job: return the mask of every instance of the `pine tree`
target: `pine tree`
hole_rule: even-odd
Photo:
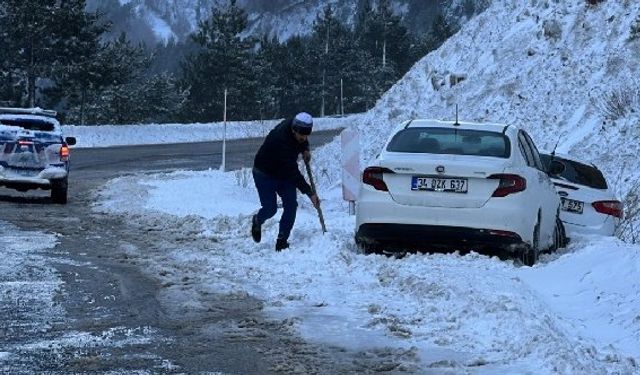
[[[403,15],[404,22],[408,29],[410,29],[414,35],[421,35],[427,32],[430,28],[435,17],[443,12],[444,7],[450,8],[453,1],[435,1],[413,0],[407,0],[407,6],[410,11]],[[466,1],[464,0],[456,0],[455,2]],[[468,0],[472,2],[477,0]]]
[[[358,44],[365,54],[373,58],[373,64],[370,69],[371,75],[363,77],[361,97],[359,95],[359,103],[364,105],[368,108],[395,82],[408,70],[416,59],[415,55],[410,53],[412,43],[412,39],[403,23],[402,17],[395,15],[388,0],[380,0],[376,9],[373,9],[367,0],[363,0],[356,25]]]
[[[410,54],[416,61],[430,52],[438,48],[450,37],[454,34],[454,30],[447,22],[445,18],[441,13],[435,17],[430,29],[418,40],[415,46],[411,49]]]
[[[86,64],[79,64],[59,73],[55,78],[55,86],[45,91],[49,96],[49,100],[56,103],[62,101],[66,104],[67,120],[81,124],[90,123],[94,124],[107,123],[117,124],[137,121],[140,111],[136,104],[140,102],[135,88],[141,84],[142,74],[149,65],[149,58],[142,46],[134,46],[124,33],[115,40],[101,45],[96,55],[91,58]]]
[[[320,98],[320,116],[341,113],[341,95],[340,90],[341,82],[352,79],[351,70],[359,68],[353,66],[356,52],[354,48],[355,40],[353,32],[341,23],[336,17],[332,8],[329,4],[324,9],[322,14],[314,22],[311,44],[313,55],[317,57],[318,61],[316,73],[321,78],[314,83],[314,96]]]
[[[38,79],[52,79],[55,71],[62,66],[71,66],[80,64],[95,51],[100,35],[106,30],[107,25],[98,25],[98,15],[94,13],[85,13],[85,0],[69,0],[65,1],[47,0],[4,0],[0,6],[0,44],[3,50],[3,69],[13,72],[18,80],[24,80],[26,88],[27,105],[35,107]]]
[[[409,67],[408,64],[407,51],[410,45],[410,38],[407,29],[402,23],[402,17],[394,14],[392,10],[389,0],[380,0],[376,11],[371,14],[371,18],[368,23],[367,37],[371,40],[367,41],[369,52],[374,56],[380,59],[383,66],[389,61],[393,61],[399,70],[399,75],[407,71]]]
[[[317,108],[318,98],[314,96],[313,90],[313,85],[319,81],[320,77],[316,74],[317,60],[315,56],[311,54],[309,46],[310,44],[309,39],[298,36],[295,36],[287,40],[282,57],[276,61],[276,71],[280,72],[278,85],[282,90],[280,101],[280,114],[286,117],[290,117],[301,111],[306,111],[315,115],[318,113],[312,109]]]
[[[176,75],[179,74],[181,68],[181,64],[185,57],[195,52],[199,49],[192,40],[188,39],[184,41],[178,41],[174,38],[170,38],[164,43],[157,43],[153,50],[152,63],[148,73],[150,74],[167,73]]]
[[[200,51],[187,57],[182,69],[183,73],[183,85],[189,89],[189,96],[183,112],[193,120],[202,121],[222,120],[223,116],[224,90],[228,91],[227,118],[241,119],[250,117],[257,103],[255,74],[252,69],[253,58],[252,49],[255,43],[252,38],[243,38],[242,33],[247,27],[247,14],[237,6],[235,0],[230,0],[226,7],[214,8],[210,18],[200,22],[198,31],[192,35],[193,40],[201,47]]]
[[[373,17],[373,9],[370,0],[359,0],[357,7],[355,24],[354,28],[355,34],[359,36],[364,35],[368,31],[369,25]]]
[[[358,44],[355,41],[348,46],[350,50],[346,53],[349,57],[344,62],[342,78],[344,88],[343,93],[344,99],[344,113],[364,112],[372,107],[375,100],[379,97],[380,89],[377,83],[378,80],[376,71],[381,66],[377,66],[371,55],[363,49],[359,48]]]
[[[431,32],[434,37],[435,41],[434,47],[437,48],[455,33],[453,27],[447,22],[445,17],[441,14],[436,17],[432,26]]]
[[[179,90],[178,80],[171,74],[165,73],[161,73],[144,80],[141,84],[136,87],[138,107],[137,112],[139,115],[138,121],[148,123],[160,123],[174,121],[176,120],[186,100],[186,92]]]
[[[258,106],[258,118],[262,120],[266,118],[277,118],[281,116],[280,106],[283,89],[281,85],[281,76],[286,75],[286,71],[280,69],[283,65],[278,63],[283,59],[285,49],[276,38],[270,38],[265,34],[260,40],[259,49],[255,58],[254,69],[258,84],[256,95]]]

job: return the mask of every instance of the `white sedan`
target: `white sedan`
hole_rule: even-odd
[[[553,183],[561,197],[561,210],[560,217],[563,222],[568,234],[582,233],[587,234],[596,234],[613,236],[623,217],[623,204],[609,188],[606,180],[602,173],[596,166],[569,156],[547,153],[541,153],[542,160],[545,165],[549,165]]]
[[[541,160],[536,146],[525,131],[511,125],[488,123],[451,122],[434,120],[411,120],[397,127],[374,162],[364,170],[356,208],[356,242],[365,252],[392,251],[406,247],[426,249],[444,247],[479,250],[506,250],[512,256],[518,257],[527,265],[534,265],[541,250],[560,248],[564,242],[564,230],[558,217],[560,200]]]

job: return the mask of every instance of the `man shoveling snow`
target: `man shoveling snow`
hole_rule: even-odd
[[[261,204],[260,210],[253,216],[251,234],[255,242],[261,242],[261,227],[264,222],[275,215],[277,211],[277,195],[282,199],[283,211],[279,224],[279,230],[275,247],[276,251],[280,251],[289,247],[288,239],[295,220],[297,208],[297,201],[296,188],[309,197],[315,208],[319,209],[320,201],[317,195],[299,171],[297,162],[299,154],[303,154],[303,158],[307,164],[311,157],[308,139],[313,127],[313,119],[307,112],[301,112],[292,119],[284,120],[270,131],[255,157],[252,173]]]

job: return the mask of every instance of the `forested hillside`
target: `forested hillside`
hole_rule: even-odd
[[[213,9],[222,7],[227,4],[226,0],[87,0],[88,11],[99,11],[114,22],[111,34],[116,36],[121,32],[129,33],[135,41],[142,41],[149,45],[161,42],[166,42],[170,39],[181,42],[189,39],[189,35],[197,30],[198,23],[211,16]],[[310,34],[314,20],[327,4],[335,10],[336,16],[342,23],[352,26],[355,22],[358,9],[363,7],[367,1],[363,0],[237,0],[237,5],[245,10],[248,16],[248,32],[254,35],[267,35],[284,41],[295,35],[305,35]],[[440,14],[444,15],[448,22],[458,26],[471,16],[484,9],[490,4],[490,0],[453,0],[449,1],[431,0],[387,0],[395,14],[402,15],[410,31],[417,35],[428,32],[433,21]],[[368,2],[375,6],[385,1],[371,0]]]
[[[365,111],[420,58],[437,47],[458,29],[459,22],[450,23],[450,14],[440,7],[420,34],[411,28],[409,10],[420,7],[387,0],[325,3],[324,7],[308,6],[303,16],[312,20],[309,27],[292,27],[287,38],[280,38],[273,32],[256,33],[255,16],[282,11],[285,16],[294,9],[301,14],[298,6],[284,2],[276,3],[270,8],[259,7],[256,3],[231,0],[218,3],[209,13],[204,12],[205,2],[154,2],[155,9],[164,9],[166,17],[177,20],[188,15],[198,21],[192,33],[188,22],[184,24],[186,39],[169,38],[166,44],[150,45],[141,42],[148,31],[142,28],[116,34],[118,22],[129,19],[131,14],[143,15],[150,5],[142,1],[106,2],[97,8],[83,2],[51,2],[7,0],[0,7],[0,41],[4,47],[0,64],[0,100],[4,105],[49,107],[59,110],[65,122],[79,124],[167,122],[208,122],[222,119],[225,89],[228,94],[228,117],[237,120],[283,117],[303,109],[317,116],[334,115]],[[456,10],[461,20],[481,8],[473,2],[466,1],[448,11]],[[344,20],[344,9],[352,9],[354,17]],[[287,18],[283,25],[295,25],[296,18]]]

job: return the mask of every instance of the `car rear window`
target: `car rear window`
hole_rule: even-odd
[[[430,127],[428,128],[411,128],[403,129],[394,136],[389,143],[386,150],[392,152],[443,154],[482,156],[505,158],[510,156],[511,149],[508,137],[501,133],[496,132],[453,128],[440,128]]]
[[[568,160],[555,156],[555,160],[563,164],[564,166],[564,170],[560,175],[560,177],[570,182],[586,186],[597,189],[606,189],[608,188],[606,180],[600,170],[593,166],[587,165],[576,161]],[[551,156],[546,154],[540,154],[541,158],[544,165],[548,167],[551,161]]]
[[[45,120],[33,119],[0,119],[0,123],[4,125],[21,127],[28,130],[45,131],[54,131],[54,123]]]

